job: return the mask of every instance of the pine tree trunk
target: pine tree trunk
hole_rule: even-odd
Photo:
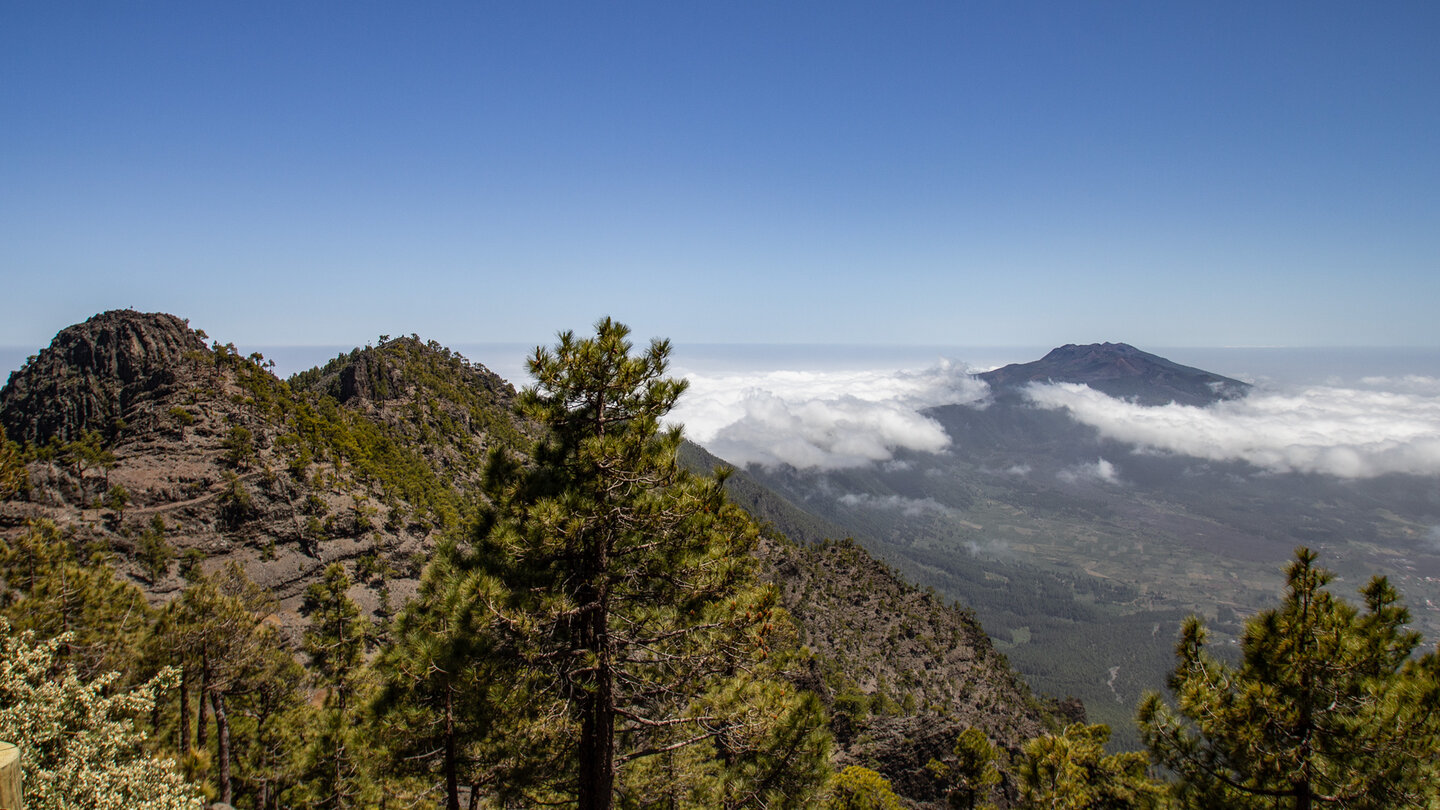
[[[599,538],[595,542],[588,580],[594,593],[592,610],[588,611],[583,621],[582,648],[595,653],[594,671],[588,679],[590,688],[582,693],[581,737],[578,750],[579,760],[578,810],[611,810],[615,775],[613,664],[608,633],[609,594],[605,574],[608,570],[608,538]]]
[[[208,659],[202,652],[201,667],[201,680],[197,711],[197,723],[195,739],[195,747],[202,752],[206,750],[208,737],[208,716],[209,703],[207,699],[210,689],[210,671]]]
[[[217,753],[221,801],[226,804],[232,804],[232,788],[230,750],[230,733],[224,695],[216,692],[212,697],[213,709],[216,721],[217,731]]]
[[[578,810],[611,810],[614,782],[614,710],[607,710],[607,704],[614,699],[608,667],[602,667],[602,673],[598,673],[595,682],[595,694],[587,701],[582,718],[579,754],[580,761],[578,801]]]
[[[190,688],[193,675],[191,666],[187,664],[182,664],[181,677],[179,689],[179,714],[180,718],[179,729],[179,747],[182,754],[188,753],[191,749],[192,743],[192,719],[190,715]]]
[[[445,690],[444,705],[444,766],[446,786],[446,810],[459,810],[458,785],[458,769],[454,723],[453,690],[447,685]]]

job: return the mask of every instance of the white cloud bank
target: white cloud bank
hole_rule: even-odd
[[[1366,478],[1392,473],[1440,475],[1440,379],[1408,376],[1402,379],[1366,379],[1363,388],[1316,386],[1285,393],[1256,391],[1243,399],[1218,403],[1203,408],[1180,405],[1147,407],[1112,398],[1085,386],[1072,384],[1033,385],[1027,390],[1032,401],[1043,408],[1067,408],[1078,421],[1095,426],[1104,436],[1145,448],[1216,460],[1244,460],[1271,472],[1323,473],[1346,478]]]
[[[717,376],[687,374],[691,386],[671,415],[673,421],[684,423],[687,436],[733,464],[791,465],[797,468],[831,470],[889,461],[901,449],[935,453],[947,449],[951,440],[940,425],[920,412],[927,407],[983,399],[988,388],[961,365],[944,362],[928,369],[918,370],[777,371]]]
[[[1254,391],[1247,397],[1202,408],[1177,405],[1147,407],[1112,398],[1087,387],[1068,383],[1030,386],[1029,397],[1041,408],[1068,408],[1077,420],[1095,426],[1103,435],[1153,451],[1177,453],[1216,461],[1243,460],[1271,472],[1323,473],[1352,479],[1391,473],[1440,475],[1440,377],[1398,376],[1365,378],[1353,383]],[[937,453],[950,450],[951,440],[939,424],[922,413],[931,406],[984,401],[989,389],[962,364],[946,361],[927,368],[689,374],[690,388],[670,416],[685,425],[687,436],[733,464],[791,465],[803,469],[832,470],[872,464],[904,465],[894,457],[901,450]],[[1104,459],[1066,472],[1076,477],[1120,483],[1114,464]]]

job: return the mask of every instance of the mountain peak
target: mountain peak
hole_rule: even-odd
[[[1145,354],[1128,343],[1118,343],[1104,342],[1091,344],[1066,344],[1056,348],[1047,353],[1046,358],[1055,357],[1062,357],[1082,352],[1106,352],[1115,354],[1128,355]]]
[[[1178,364],[1125,343],[1068,344],[1054,349],[1036,362],[1013,364],[977,375],[999,392],[1009,391],[1034,382],[1066,382],[1083,384],[1115,397],[1130,399],[1146,405],[1180,404],[1202,406],[1216,401],[1243,397],[1251,387],[1246,383],[1199,369]]]
[[[341,403],[359,406],[378,406],[390,400],[413,398],[420,389],[443,399],[459,401],[471,399],[464,391],[478,393],[487,401],[500,401],[508,409],[514,397],[514,387],[481,364],[472,362],[434,341],[423,341],[416,335],[388,339],[377,346],[369,346],[344,353],[322,366],[293,375],[289,382],[296,389],[328,394]]]
[[[176,371],[189,353],[207,350],[203,339],[182,319],[166,313],[143,313],[132,310],[110,310],[59,331],[52,343],[12,376],[0,394],[0,421],[10,438],[42,442],[56,436],[63,441],[76,439],[85,430],[108,431],[113,423],[138,396],[176,383]]]

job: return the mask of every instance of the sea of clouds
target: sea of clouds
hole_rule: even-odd
[[[1245,398],[1202,407],[1175,405],[1148,407],[1116,399],[1079,384],[1032,385],[1027,393],[1036,407],[1062,409],[1105,435],[1147,452],[1168,452],[1212,460],[1241,460],[1269,472],[1321,473],[1348,478],[1365,478],[1391,473],[1440,475],[1440,376],[1361,376],[1346,384],[1332,380],[1317,385],[1261,383]],[[821,471],[890,462],[900,450],[934,453],[963,451],[924,410],[943,404],[985,405],[988,388],[972,375],[977,369],[952,360],[908,369],[771,370],[685,373],[691,387],[671,416],[685,425],[686,435],[733,464],[788,465]],[[1102,459],[1093,469],[1075,473],[1113,481],[1114,466]]]

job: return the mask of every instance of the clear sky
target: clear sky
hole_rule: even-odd
[[[418,333],[446,344],[486,341],[547,342],[558,328],[585,329],[604,313],[677,342],[749,342],[1036,345],[1113,340],[1144,346],[1440,345],[1440,3],[1426,2],[535,2],[531,3],[211,2],[86,3],[14,0],[0,4],[0,345],[40,348],[59,328],[111,307],[175,312],[218,339],[239,344],[361,344],[381,333]]]

